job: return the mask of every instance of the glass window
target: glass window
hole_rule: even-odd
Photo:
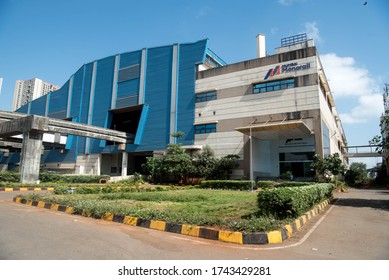
[[[195,125],[195,134],[200,134],[211,133],[216,132],[216,123],[213,123],[209,124]]]
[[[217,98],[217,96],[216,91],[213,91],[209,92],[196,94],[196,103],[208,101],[212,100],[216,100]]]
[[[268,82],[258,84],[254,84],[253,87],[253,92],[254,94],[261,93],[269,92],[273,91],[282,90],[289,88],[293,88],[295,87],[295,83],[294,79],[286,79],[284,80],[283,80]]]

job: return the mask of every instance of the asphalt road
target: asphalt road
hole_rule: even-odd
[[[336,193],[337,201],[313,219],[293,237],[281,244],[271,245],[238,245],[186,236],[87,218],[15,203],[11,199],[19,192],[0,192],[0,260],[121,260],[181,260],[236,259],[241,260],[256,259],[279,260],[344,260],[389,260],[389,190],[352,190],[348,193]]]

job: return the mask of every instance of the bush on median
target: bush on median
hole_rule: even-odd
[[[273,216],[278,219],[293,218],[297,218],[307,211],[308,211],[315,205],[326,199],[331,197],[334,186],[333,184],[326,183],[320,184],[298,187],[291,187],[268,189],[259,192],[257,198],[257,204],[259,208],[259,214],[266,216]]]

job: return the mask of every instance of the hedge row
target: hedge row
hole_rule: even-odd
[[[218,189],[239,190],[250,190],[254,185],[254,181],[246,180],[208,180],[206,181],[202,181],[199,187],[205,189],[209,188],[214,189]]]
[[[282,182],[270,181],[257,181],[257,183],[256,184],[258,188],[266,189],[271,188],[276,188],[293,187],[297,187],[311,185],[316,184],[316,182],[305,182],[287,181]]]
[[[290,187],[266,189],[258,193],[257,200],[260,215],[273,216],[278,219],[292,218],[296,218],[300,216],[322,201],[331,197],[335,185],[328,183],[324,183],[322,184],[318,184],[299,187]]]
[[[20,182],[20,174],[15,172],[0,172],[0,182]]]
[[[152,192],[161,191],[182,190],[194,188],[193,186],[184,186],[186,187],[173,186],[161,187],[163,186],[149,187],[144,187],[142,186],[138,187],[134,186],[128,187],[113,187],[109,185],[102,186],[97,185],[95,186],[83,186],[75,187],[59,186],[54,188],[54,194],[86,194],[117,193],[121,194],[125,193],[140,192]]]
[[[109,179],[110,177],[111,176],[103,175],[99,176],[91,175],[78,175],[66,176],[58,174],[50,173],[40,173],[39,178],[41,182],[49,182],[72,183],[99,183],[100,179]],[[20,174],[15,172],[0,172],[0,181],[3,182],[19,182],[20,180]]]

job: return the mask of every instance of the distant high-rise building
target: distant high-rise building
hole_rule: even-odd
[[[32,79],[23,81],[24,80],[17,80],[15,84],[14,95],[12,109],[14,111],[31,101],[44,95],[52,91],[59,89],[60,87],[41,80],[37,78]]]

